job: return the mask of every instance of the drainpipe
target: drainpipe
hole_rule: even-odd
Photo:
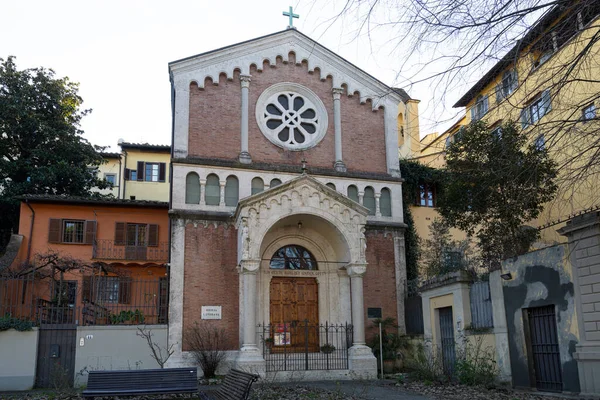
[[[121,181],[123,177],[122,170],[122,164],[121,155],[119,155],[119,172],[118,177],[119,181],[118,190],[118,197],[116,198],[120,199],[121,197]],[[124,182],[124,179],[123,180]]]
[[[30,229],[29,236],[27,251],[26,261],[27,265],[29,265],[31,252],[33,231],[35,218],[35,211],[30,205],[28,200],[26,198],[25,203],[31,211],[32,213],[30,225]]]
[[[126,184],[127,180],[125,174],[123,177],[123,195],[122,199],[125,199],[126,197]],[[127,167],[127,152],[126,150],[122,150],[124,154],[124,168],[126,171]]]

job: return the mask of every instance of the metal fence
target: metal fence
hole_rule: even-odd
[[[489,281],[479,281],[473,283],[470,289],[470,304],[472,319],[472,327],[476,329],[480,329],[493,328],[493,312]]]
[[[351,324],[311,324],[307,321],[295,321],[293,322],[258,326],[258,332],[266,364],[266,372],[283,371],[331,370],[339,370],[348,369],[348,348],[352,346],[353,338],[353,330]]]
[[[0,317],[9,315],[16,318],[32,321],[35,325],[44,324],[107,325],[142,324],[168,324],[168,279],[164,277],[150,277],[146,279],[133,279],[125,276],[105,277],[84,276],[79,279],[58,281],[50,279],[36,279],[32,276],[15,278],[0,278]]]
[[[169,242],[159,242],[156,246],[140,245],[115,245],[114,240],[99,239],[94,241],[93,248],[93,259],[114,260],[122,260],[157,261],[168,262]]]

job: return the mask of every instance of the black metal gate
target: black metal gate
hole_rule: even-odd
[[[444,372],[447,376],[452,376],[453,374],[455,362],[455,350],[454,327],[452,307],[439,308],[440,333],[441,335],[441,345],[442,357]]]
[[[529,325],[530,352],[532,360],[533,374],[535,377],[536,387],[541,390],[552,391],[562,391],[562,378],[559,347],[556,323],[555,305],[546,306],[527,309],[527,314]]]
[[[37,360],[36,381],[36,387],[41,388],[64,388],[73,386],[75,363],[75,355],[77,335],[77,326],[73,324],[40,324]]]

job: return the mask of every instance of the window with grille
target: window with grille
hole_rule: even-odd
[[[84,229],[85,221],[67,220],[63,220],[63,232],[62,241],[65,243],[84,243]]]
[[[98,293],[97,298],[99,302],[106,303],[119,303],[119,277],[103,277],[97,281]]]

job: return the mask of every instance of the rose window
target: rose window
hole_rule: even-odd
[[[323,103],[312,91],[300,85],[289,83],[273,85],[261,94],[257,103],[257,121],[262,132],[270,141],[279,146],[292,150],[302,150],[316,145],[323,138],[327,124],[327,116]]]

